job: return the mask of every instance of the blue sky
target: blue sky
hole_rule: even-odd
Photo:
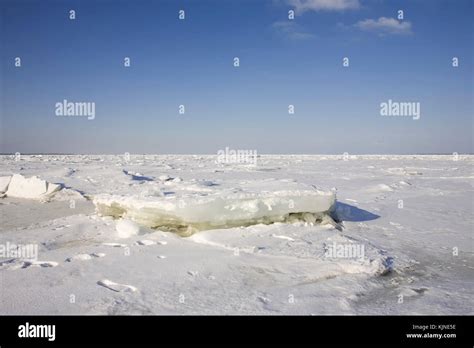
[[[216,153],[220,148],[254,149],[261,153],[432,153],[473,152],[473,0],[422,0],[400,1],[378,0],[293,0],[107,1],[3,0],[0,4],[1,113],[0,152],[43,153]],[[379,104],[388,100],[420,103],[421,116],[418,121],[408,117],[382,117]],[[59,117],[55,115],[55,104],[65,99],[72,102],[95,102],[96,114],[93,120],[82,117]],[[295,20],[288,20],[288,10],[296,10]],[[131,57],[131,67],[123,67],[124,57]],[[178,12],[185,9],[186,20],[178,20]],[[233,67],[233,57],[240,57],[240,67]],[[452,67],[452,57],[459,57],[459,67]],[[76,10],[76,20],[69,20],[70,9]],[[349,67],[342,67],[343,56],[350,59]],[[404,20],[396,19],[399,9],[404,10]],[[295,105],[295,115],[288,114],[289,104]],[[180,104],[185,105],[185,115],[177,113]],[[21,67],[15,67],[15,57],[21,57]]]

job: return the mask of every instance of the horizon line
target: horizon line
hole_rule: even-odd
[[[25,155],[29,156],[36,155],[36,156],[41,155],[49,156],[56,155],[77,156],[84,155],[107,156],[122,156],[126,154],[133,156],[141,155],[168,156],[172,155],[177,156],[217,156],[217,153],[132,153],[128,152],[120,153],[56,153],[52,152],[48,153],[32,152],[17,152],[1,153],[0,151],[0,156],[14,156],[18,153],[21,155]],[[462,155],[474,155],[474,153],[463,153],[459,152],[441,153],[352,153],[344,152],[342,153],[258,153],[257,156],[293,156],[297,155],[302,156],[335,156],[339,155],[342,156],[346,154],[349,156],[388,156],[392,155],[399,156],[407,156],[442,155],[451,156],[455,154]]]

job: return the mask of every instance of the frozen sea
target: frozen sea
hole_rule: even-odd
[[[61,189],[47,196],[34,197],[32,186],[20,184],[16,195],[6,192],[0,200],[0,246],[4,246],[0,261],[0,314],[289,314],[308,315],[353,314],[474,314],[473,212],[474,156],[428,155],[387,156],[260,155],[255,164],[216,163],[216,156],[204,155],[69,155],[0,156],[0,178],[19,174],[24,178],[35,176],[50,183],[60,184]],[[33,245],[38,247],[37,259],[32,259],[6,254],[5,248],[12,245]]]

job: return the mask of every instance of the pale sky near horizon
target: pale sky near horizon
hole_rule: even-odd
[[[256,150],[260,153],[350,154],[371,153],[473,153],[474,90],[473,85],[473,1],[425,0],[399,1],[377,0],[226,0],[181,1],[177,0],[111,1],[6,0],[0,3],[0,153],[215,153],[224,148]],[[95,102],[95,117],[57,117],[54,106],[65,99],[71,102]],[[380,104],[388,101],[420,103],[420,118],[380,116]],[[131,67],[124,67],[124,57],[131,57]],[[177,18],[180,9],[185,9],[185,20]],[[288,11],[295,9],[295,20],[288,19]],[[459,67],[452,67],[452,57],[458,57]],[[70,9],[76,10],[76,19],[69,19]],[[404,10],[404,20],[397,19],[398,10]],[[349,67],[343,67],[343,57],[349,57]],[[15,57],[21,58],[21,67],[15,67]],[[240,58],[240,67],[234,67],[234,57]],[[294,105],[295,114],[288,114],[289,104]],[[179,114],[179,105],[185,105],[185,114]]]

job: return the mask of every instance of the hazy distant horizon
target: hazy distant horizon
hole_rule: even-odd
[[[349,156],[452,156],[454,153],[348,153]],[[61,156],[85,156],[89,155],[94,156],[122,156],[126,153],[35,153],[32,152],[28,153],[19,153],[22,155],[30,156],[35,155],[52,156],[56,155]],[[258,153],[258,156],[341,156],[345,153]],[[170,155],[177,156],[216,156],[216,153],[128,153],[132,156],[145,156],[149,155],[158,156],[166,156]],[[16,153],[0,153],[0,156],[14,156]],[[459,155],[474,155],[474,153],[456,153]]]

